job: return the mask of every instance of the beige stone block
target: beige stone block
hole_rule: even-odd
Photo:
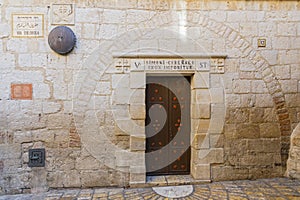
[[[291,64],[295,64],[299,62],[298,60],[298,56],[299,54],[298,50],[291,50],[287,51],[280,51],[278,55],[278,64],[284,65]]]
[[[115,152],[116,162],[116,166],[119,167],[123,167],[130,166],[130,160],[128,160],[129,156],[128,157],[129,152],[124,150],[119,150],[121,151],[117,151]]]
[[[207,133],[209,129],[211,120],[207,119],[201,119],[200,121],[199,119],[198,131],[196,132],[201,133]]]
[[[243,138],[252,139],[259,138],[260,134],[260,132],[259,125],[246,123],[244,124],[238,124],[237,127],[237,134],[238,138]]]
[[[130,75],[130,88],[135,89],[139,88],[142,89],[146,88],[146,76],[144,72],[131,72]]]
[[[53,172],[49,172],[47,176],[47,178],[48,186],[51,187],[55,188],[56,187],[81,187],[80,175],[78,171],[76,170],[71,170],[66,172],[66,171],[61,172],[59,171]]]
[[[89,24],[85,23],[84,25],[83,23],[82,37],[86,39],[94,39],[95,37],[95,24]]]
[[[275,50],[265,50],[267,51],[262,51],[261,53],[263,57],[267,60],[270,65],[274,65],[277,64],[277,53],[279,53]]]
[[[263,140],[263,152],[270,153],[281,153],[282,140],[278,137],[278,138],[267,139]]]
[[[179,40],[176,39],[159,39],[159,49],[164,49],[169,50],[176,49],[177,45],[177,41]]]
[[[130,104],[144,104],[145,102],[145,89],[135,89],[130,96]]]
[[[245,72],[250,72],[255,71],[255,66],[251,61],[249,58],[241,58],[240,61],[240,69],[242,72],[247,71]],[[255,41],[256,43],[258,42],[256,41]]]
[[[146,181],[146,171],[145,166],[131,166],[130,169],[130,184],[145,183]]]
[[[219,22],[224,22],[226,19],[226,13],[219,10],[213,10],[209,12],[210,19],[211,18]]]
[[[298,107],[300,104],[300,93],[295,93],[297,94],[286,94],[285,96],[287,105],[290,107]]]
[[[272,96],[269,94],[258,94],[254,97],[256,97],[255,104],[258,107],[273,107],[274,105]]]
[[[81,170],[95,170],[100,168],[100,164],[98,160],[95,158],[91,156],[86,156],[88,157],[78,157],[76,160],[76,169]]]
[[[81,7],[77,7],[76,10],[76,22],[79,23],[85,22],[86,23],[96,23],[96,25],[99,21],[100,15],[99,9],[95,8],[92,8],[86,9],[86,7],[82,8]]]
[[[279,23],[277,28],[277,32],[279,36],[295,36],[296,34],[296,24],[291,22],[286,23],[286,22],[284,23]]]
[[[104,105],[108,102],[104,102],[106,101],[106,99],[102,100],[102,98],[95,98],[96,102],[95,104],[98,104],[95,107],[95,109],[101,111],[111,109],[111,110],[113,114],[113,120],[122,119],[129,119],[130,117],[129,108],[130,106],[126,104],[127,105],[112,105],[114,106]],[[100,101],[101,99],[102,101]],[[100,103],[102,102],[102,104]]]
[[[49,116],[48,114],[47,127],[50,129],[54,129],[69,128],[71,121],[71,116],[66,114],[50,114]]]
[[[141,137],[144,135],[145,135],[144,120],[134,120],[127,118],[129,119],[118,119],[115,121],[118,128],[119,129],[118,132],[122,133],[122,135],[126,134],[129,135],[133,135]]]
[[[212,179],[213,181],[236,180],[248,179],[249,177],[249,169],[240,168],[236,168],[231,166],[212,166]]]
[[[298,80],[280,80],[281,86],[284,93],[297,93],[298,91]]]
[[[191,119],[191,132],[198,132],[199,122],[201,120],[197,119]]]
[[[208,89],[197,89],[192,91],[195,92],[195,103],[210,103],[211,101],[211,95]]]
[[[46,147],[48,147],[54,144],[54,141],[55,137],[54,139],[55,134],[58,134],[58,132],[62,132],[63,135],[64,133],[64,131],[50,130],[39,130],[35,131],[32,131],[32,141],[38,142],[39,141],[43,142]]]
[[[272,45],[274,49],[289,49],[290,47],[290,42],[289,37],[277,37],[276,39],[272,40]]]
[[[209,128],[209,132],[212,133],[221,133],[223,131],[223,127],[225,122],[225,106],[222,104],[212,104],[211,107],[211,120]]]
[[[210,166],[209,164],[198,164],[192,163],[191,170],[191,174],[194,179],[199,180],[209,180],[211,179],[211,175]]]
[[[226,94],[225,98],[225,102],[227,106],[235,108],[233,107],[238,107],[242,104],[241,103],[240,95],[234,94]]]
[[[280,137],[281,134],[279,124],[275,123],[263,123],[259,125],[260,131],[260,137],[263,138],[276,138]]]
[[[209,134],[210,148],[220,148],[224,147],[224,141],[225,143],[224,134]]]
[[[291,65],[291,78],[294,79],[299,79],[300,75],[300,69],[298,65]]]
[[[258,29],[256,21],[255,23],[249,23],[248,21],[244,23],[241,23],[240,26],[240,31],[241,35],[246,36],[257,36],[258,32]]]
[[[196,72],[192,78],[191,83],[192,88],[198,89],[199,88],[209,88],[210,79],[210,75],[209,72],[203,72],[199,73],[199,71],[197,74]]]
[[[257,166],[255,167],[262,166],[271,166],[276,164],[274,163],[281,163],[281,157],[280,153],[257,153],[252,155],[250,154],[244,155],[241,157],[240,158],[240,165],[245,166]]]
[[[32,137],[32,132],[30,131],[16,131],[14,134],[14,142],[17,143],[25,143],[32,142],[33,136]]]
[[[211,118],[208,132],[211,133],[221,133],[223,132],[223,128],[225,123],[225,119],[220,118],[216,118],[212,117],[212,120]]]
[[[194,119],[199,119],[200,118],[199,105],[200,104],[191,104],[191,117]]]
[[[280,66],[276,66],[274,67],[276,76],[279,79],[290,79],[291,77],[291,67],[288,65],[282,65]]]
[[[250,81],[246,80],[235,80],[233,83],[233,92],[239,94],[241,94],[246,93],[244,94],[250,93],[251,89],[251,86]]]
[[[277,30],[277,25],[274,23],[270,23],[267,21],[261,21],[258,25],[259,35],[262,36],[267,36],[274,35],[274,34]]]
[[[111,94],[112,90],[111,89],[111,83],[109,82],[99,82],[98,84],[97,82],[96,88],[94,93],[100,95],[107,95]]]
[[[153,50],[157,50],[159,49],[158,40],[154,39],[150,39],[148,40],[139,40],[139,46],[145,48],[142,50],[147,51],[149,51],[153,52]]]
[[[264,122],[264,115],[265,109],[263,108],[254,108],[250,110],[250,122],[255,123],[260,123]]]
[[[193,158],[192,158],[195,163],[200,164],[217,164],[224,163],[224,152],[223,148],[213,148],[211,149],[201,149],[196,151]]]
[[[212,104],[208,103],[201,103],[199,104],[192,104],[191,109],[192,114],[192,118],[199,119],[199,118],[202,119],[209,119],[211,114],[210,111],[211,111],[210,106]]]
[[[195,133],[192,140],[192,146],[193,148],[198,150],[199,149],[208,149],[210,145],[209,142],[209,134],[199,133]]]
[[[245,12],[237,11],[229,11],[227,17],[227,21],[232,22],[237,22],[246,21],[246,14]],[[234,4],[230,4],[229,6],[234,6],[231,8],[236,8]]]
[[[125,88],[116,88],[113,92],[112,103],[117,105],[128,104],[129,104],[130,99],[133,91],[131,89]]]
[[[246,14],[247,20],[250,21],[259,22],[264,21],[265,13],[264,11],[247,11]]]
[[[211,116],[211,104],[209,103],[200,103],[199,106],[200,119],[209,119]]]
[[[126,155],[128,156],[124,158],[127,159],[129,164],[128,166],[132,167],[137,166],[144,166],[145,164],[145,151],[141,151],[137,152],[131,152],[128,154]]]
[[[252,81],[251,84],[251,92],[255,94],[256,93],[268,93],[268,90],[265,83],[263,82],[265,81],[259,80],[254,80],[256,81]]]
[[[128,74],[113,74],[112,77],[112,87],[113,89],[120,88],[129,88],[129,81],[130,79]]]
[[[250,107],[254,107],[254,106],[256,102],[256,96],[260,96],[259,95],[247,94],[241,94],[240,96],[239,94],[240,101],[240,105],[237,107],[242,107],[240,108],[247,107],[245,108]]]
[[[61,103],[57,102],[43,102],[42,107],[43,113],[46,114],[55,113],[60,111],[62,107]]]
[[[133,151],[145,151],[145,150],[146,146],[145,148],[146,139],[144,137],[130,136],[130,150]]]
[[[125,23],[126,21],[126,12],[124,11],[119,10],[115,10],[105,9],[103,13],[103,20],[107,23]]]
[[[145,104],[131,104],[129,108],[130,109],[130,113],[131,119],[136,119],[134,120],[138,119],[142,120],[146,118],[146,111]]]
[[[224,103],[224,89],[222,88],[213,88],[209,89],[209,90],[211,97],[211,102],[216,104],[220,103]]]
[[[110,177],[108,171],[106,170],[101,170],[97,169],[99,170],[87,171],[88,170],[81,171],[80,176],[82,187],[95,187],[108,186],[111,184],[109,178]],[[99,178],[100,177],[102,178]]]
[[[127,13],[127,20],[131,22],[132,23],[138,23],[148,20],[150,16],[150,13],[146,11],[142,10],[128,10]]]

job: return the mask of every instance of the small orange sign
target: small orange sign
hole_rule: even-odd
[[[11,84],[11,99],[14,100],[32,100],[32,84]]]

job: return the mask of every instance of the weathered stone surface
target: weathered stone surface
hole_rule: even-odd
[[[196,156],[193,159],[196,164],[219,164],[224,162],[224,150],[221,148],[212,148],[210,149],[201,149],[197,151],[195,151],[196,153],[192,156]]]
[[[277,138],[281,136],[279,135],[281,135],[279,126],[276,122],[276,124],[272,123],[262,123],[262,125],[261,123],[259,127],[260,129],[260,134],[261,138]]]
[[[231,166],[212,166],[212,180],[214,181],[229,180],[227,179],[233,180],[237,180],[248,179],[249,175],[249,170],[246,168],[235,168]]]
[[[192,163],[191,171],[193,175],[193,178],[197,180],[209,180],[211,179],[210,166],[209,164],[196,164]]]
[[[299,169],[300,171],[299,163],[300,157],[299,159],[300,145],[300,125],[299,123],[295,129],[294,129],[290,139],[291,145],[289,153],[289,157],[287,163],[287,165],[286,176],[294,178],[300,178],[300,174]]]
[[[288,155],[290,131],[300,122],[299,95],[300,87],[299,52],[300,44],[299,5],[298,1],[255,1],[248,3],[244,1],[190,1],[183,2],[167,1],[77,1],[74,5],[75,25],[71,27],[76,34],[77,39],[76,46],[72,52],[65,56],[58,55],[50,50],[46,41],[47,33],[41,38],[13,38],[9,27],[17,28],[17,23],[10,20],[13,13],[38,13],[44,15],[44,27],[51,27],[51,7],[47,9],[55,1],[32,1],[26,7],[23,1],[0,1],[0,71],[0,194],[42,190],[47,188],[74,187],[124,186],[145,182],[145,127],[146,107],[145,102],[146,76],[169,76],[184,75],[191,76],[191,128],[192,162],[191,175],[200,180],[224,180],[281,176]],[[181,59],[192,59],[203,56],[212,56],[211,71],[183,71],[173,70],[133,71],[124,61],[121,66],[116,67],[116,60],[120,59],[116,53],[127,60],[154,57],[158,59],[168,59],[172,56]],[[29,148],[46,148],[46,167],[37,172],[28,167],[28,152]],[[33,100],[11,100],[10,84],[33,84]],[[296,176],[299,167],[297,157],[299,140],[293,136],[289,163],[292,176]],[[257,39],[266,39],[266,47],[258,47]],[[197,155],[207,149],[208,156],[200,160]],[[96,150],[87,153],[85,149],[95,144]],[[228,57],[219,59],[217,55],[225,52]],[[84,197],[84,193],[76,195]],[[37,180],[42,180],[39,186]],[[130,54],[133,58],[126,58]]]
[[[53,172],[49,172],[47,175],[47,181],[49,185],[49,187],[81,187],[80,173],[76,170],[69,170],[63,172],[59,171]]]
[[[133,151],[145,151],[145,138],[141,137],[137,137],[133,135],[131,136],[130,137],[130,150]]]
[[[246,123],[245,124],[241,124],[237,125],[237,137],[240,138],[250,138],[248,139],[253,138],[251,139],[255,138],[259,138],[260,134],[260,130],[258,125]]]
[[[198,133],[194,134],[194,135],[192,139],[192,147],[196,149],[208,149],[210,147],[209,134],[201,133]]]

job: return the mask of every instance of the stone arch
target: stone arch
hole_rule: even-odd
[[[75,97],[76,101],[74,104],[74,114],[77,126],[82,130],[80,134],[83,134],[87,127],[83,125],[83,120],[82,119],[91,117],[88,113],[88,105],[96,85],[96,83],[105,71],[107,66],[111,66],[113,61],[111,53],[113,50],[120,49],[126,49],[126,47],[130,45],[131,41],[139,38],[145,34],[147,29],[154,29],[158,27],[163,27],[172,24],[173,20],[172,15],[168,12],[163,12],[154,17],[149,21],[139,24],[136,30],[133,30],[134,34],[132,32],[126,33],[114,41],[106,41],[102,43],[99,49],[94,52],[89,60],[89,69],[79,86],[79,93]],[[187,14],[187,23],[196,26],[202,26],[212,31],[221,37],[225,38],[230,42],[246,57],[252,62],[258,72],[262,73],[262,79],[265,83],[273,99],[280,127],[281,137],[289,136],[291,131],[291,123],[289,113],[286,104],[284,94],[281,88],[281,86],[269,64],[264,57],[254,50],[250,43],[245,39],[236,31],[223,23],[214,21],[207,17],[195,12],[192,12]],[[288,150],[288,145],[284,144],[281,146],[282,155],[287,154]],[[90,141],[92,144],[96,141]],[[287,160],[283,160],[284,163]]]
[[[257,71],[262,75],[262,79],[266,85],[269,92],[272,97],[275,107],[278,121],[280,126],[281,136],[282,141],[281,146],[282,163],[284,166],[288,158],[289,144],[289,137],[291,133],[291,124],[290,115],[286,105],[285,97],[280,84],[270,66],[270,65],[264,57],[254,50],[250,43],[241,35],[236,31],[232,28],[221,23],[212,20],[207,17],[203,16],[199,14],[192,14],[188,19],[190,23],[201,25],[209,29],[224,38],[226,38],[247,58],[248,58],[255,67]]]
[[[195,12],[190,12],[192,13],[188,13],[187,19],[187,23],[195,25],[195,26],[200,25],[207,28],[211,31],[222,37],[227,39],[247,58],[248,58],[255,67],[258,72],[262,75],[262,79],[266,85],[269,92],[272,97],[275,106],[277,117],[280,127],[282,142],[281,153],[286,157],[282,159],[284,164],[286,161],[289,148],[289,137],[291,133],[291,124],[290,115],[286,105],[285,97],[280,84],[266,59],[254,49],[248,41],[240,34],[232,28],[228,26],[223,23],[217,22],[205,16]],[[161,14],[152,22],[150,21],[140,25],[138,28],[142,31],[142,27],[146,27],[152,29],[163,26],[172,21],[171,16],[166,13],[165,15]]]

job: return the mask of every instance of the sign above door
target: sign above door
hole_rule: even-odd
[[[145,57],[147,56],[139,56],[128,55],[124,56],[118,56],[114,58],[115,66],[118,72],[122,73],[123,72],[136,71],[159,72],[191,72],[200,71],[214,73],[224,73],[225,59],[226,56],[222,55],[214,56],[206,55],[208,56],[197,56],[199,57],[191,56],[178,57],[168,55],[162,56],[164,55],[158,55],[157,57],[151,56]]]

